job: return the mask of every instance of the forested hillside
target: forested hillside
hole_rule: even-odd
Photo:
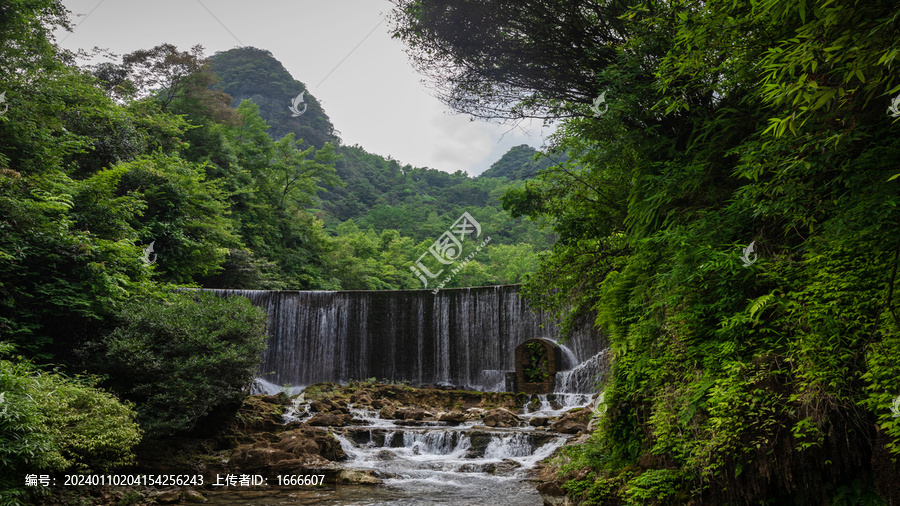
[[[64,6],[58,0],[16,1],[0,10],[0,266],[0,502],[14,503],[28,492],[21,488],[25,471],[101,470],[128,463],[142,432],[154,438],[189,431],[204,417],[220,409],[235,409],[257,369],[264,344],[264,316],[244,300],[217,300],[173,288],[218,287],[273,289],[425,289],[411,267],[465,211],[479,222],[492,243],[443,286],[518,283],[537,268],[537,253],[549,246],[549,235],[527,220],[510,218],[497,199],[509,182],[416,168],[369,153],[359,146],[344,147],[314,96],[306,93],[304,114],[294,118],[287,106],[305,88],[265,51],[249,47],[222,53],[208,61],[200,46],[183,50],[164,43],[107,62],[86,64],[50,42],[53,28],[70,27]],[[40,373],[52,363],[61,374]],[[101,376],[72,379],[85,371]]]

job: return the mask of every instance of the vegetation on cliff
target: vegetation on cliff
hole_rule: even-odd
[[[569,154],[569,161],[547,169],[504,195],[505,208],[516,216],[548,219],[559,238],[526,289],[543,308],[573,317],[593,310],[614,351],[613,373],[605,387],[605,417],[592,441],[569,451],[569,496],[590,504],[792,504],[897,501],[900,419],[890,410],[900,391],[900,326],[895,285],[900,244],[900,189],[896,66],[900,42],[895,28],[898,6],[890,2],[747,2],[580,2],[395,0],[394,34],[408,43],[412,60],[434,80],[438,93],[460,111],[483,118],[563,118],[552,149]]]

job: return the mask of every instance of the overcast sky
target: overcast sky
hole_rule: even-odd
[[[120,55],[168,42],[183,50],[202,43],[208,55],[240,46],[252,46],[270,51],[320,102],[346,145],[358,144],[370,152],[395,158],[401,162],[453,172],[460,169],[474,176],[482,172],[513,146],[525,144],[540,148],[549,132],[534,121],[534,127],[491,124],[453,113],[434,97],[422,77],[411,68],[402,43],[390,38],[387,17],[392,5],[386,0],[259,0],[252,2],[228,0],[62,0],[73,15],[74,32],[56,34],[61,46],[71,50],[103,47]]]

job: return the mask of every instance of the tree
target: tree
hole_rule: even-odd
[[[176,97],[184,93],[191,83],[191,78],[201,73],[205,64],[202,45],[196,45],[189,51],[178,51],[173,44],[161,44],[147,50],[137,50],[123,57],[123,65],[127,70],[129,78],[135,87],[137,99],[154,95],[160,103],[164,112]]]
[[[295,142],[293,134],[289,134],[274,144],[276,158],[271,167],[281,190],[279,206],[284,208],[289,195],[294,204],[312,204],[321,183],[336,186],[341,183],[335,174],[333,163],[337,158],[333,146],[329,143],[315,153],[312,159],[308,158],[316,148],[311,147],[301,151],[302,140]]]
[[[431,78],[440,98],[455,109],[479,118],[521,119],[526,117],[552,119],[586,114],[587,109],[569,107],[564,103],[591,104],[597,95],[611,83],[597,71],[614,64],[618,56],[616,49],[629,35],[630,26],[620,18],[628,11],[628,3],[623,1],[587,1],[574,3],[565,1],[463,0],[442,1],[430,0],[393,0],[393,35],[408,44],[410,57],[417,70]]]
[[[162,300],[133,301],[119,313],[119,325],[97,345],[106,351],[97,366],[110,373],[116,388],[137,403],[138,419],[148,434],[157,437],[191,430],[202,418],[217,409],[236,408],[247,392],[260,362],[266,339],[265,330],[266,314],[243,297],[226,299],[200,292],[180,292]]]

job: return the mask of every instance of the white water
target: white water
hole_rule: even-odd
[[[542,500],[532,484],[526,481],[529,471],[540,461],[548,457],[571,437],[549,432],[529,426],[527,421],[534,416],[555,417],[575,408],[589,405],[594,397],[590,394],[559,393],[532,397],[527,410],[519,415],[523,426],[512,428],[486,428],[481,420],[470,421],[454,426],[436,422],[414,427],[396,425],[393,420],[382,420],[376,411],[350,407],[353,417],[365,421],[366,425],[333,430],[349,459],[341,464],[349,468],[375,470],[384,480],[382,488],[391,491],[391,500],[363,502],[357,504],[432,504],[517,506],[542,504]]]
[[[298,291],[210,290],[221,297],[242,296],[266,310],[268,317],[268,341],[259,372],[273,384],[307,385],[325,381],[340,382],[373,378],[391,381],[409,381],[413,386],[445,383],[478,390],[502,390],[502,371],[513,371],[514,347],[528,339],[544,335],[551,340],[559,334],[556,324],[550,315],[532,309],[520,298],[518,286],[486,287],[442,290],[435,295],[429,290],[369,291]],[[571,361],[570,354],[583,361],[601,349],[601,335],[587,324],[566,341],[565,362]]]
[[[555,382],[555,392],[579,393],[596,392],[601,376],[605,369],[606,350],[603,350],[598,353],[571,370],[557,372]]]

